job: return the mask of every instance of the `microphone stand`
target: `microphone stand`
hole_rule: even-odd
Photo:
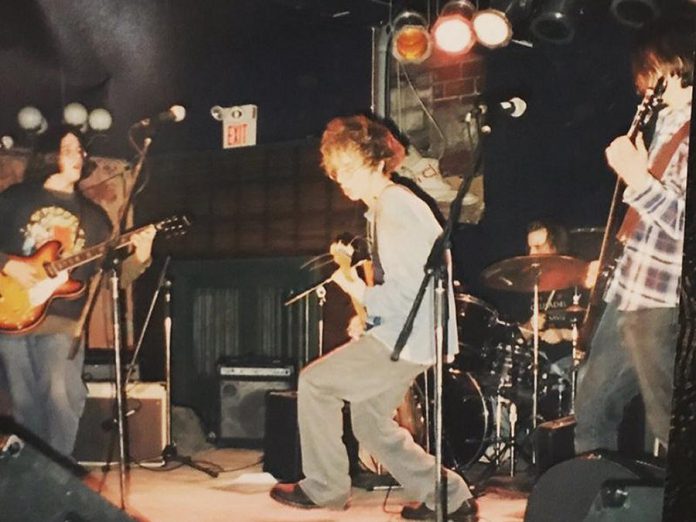
[[[166,466],[169,462],[177,462],[202,472],[213,478],[217,478],[219,474],[216,470],[210,469],[193,461],[191,457],[179,454],[176,445],[172,439],[171,420],[171,329],[172,325],[171,308],[171,291],[172,283],[166,276],[166,269],[170,257],[168,256],[161,273],[157,289],[152,301],[153,305],[159,295],[160,289],[164,289],[164,322],[166,397],[165,405],[166,425],[166,439],[167,443],[163,449],[161,455]]]
[[[435,513],[437,522],[444,522],[447,514],[446,475],[442,465],[442,397],[444,360],[448,344],[448,329],[449,309],[447,295],[449,288],[448,265],[448,251],[451,245],[450,239],[454,223],[458,222],[464,197],[468,191],[472,181],[480,167],[482,156],[480,137],[474,149],[471,171],[464,175],[457,193],[450,206],[450,211],[444,229],[434,243],[424,269],[425,274],[406,320],[398,337],[391,355],[391,361],[398,361],[401,353],[412,331],[414,320],[432,278],[435,288],[434,307],[436,354],[434,390],[434,406],[435,470]],[[472,143],[472,120],[475,121],[477,136],[483,135],[483,126],[481,121],[482,109],[477,106],[467,115],[465,120]]]

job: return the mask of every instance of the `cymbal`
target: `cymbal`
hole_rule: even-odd
[[[483,271],[481,277],[484,284],[495,289],[523,292],[533,292],[537,280],[540,292],[563,289],[583,284],[587,268],[588,262],[570,256],[551,254],[538,254],[526,256],[519,256],[503,260],[492,265]]]

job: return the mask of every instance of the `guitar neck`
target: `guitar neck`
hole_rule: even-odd
[[[52,273],[57,273],[66,270],[70,270],[100,258],[104,256],[110,249],[119,249],[129,245],[133,235],[148,227],[143,227],[126,233],[113,240],[108,240],[97,245],[85,249],[76,254],[63,259],[59,259],[51,263],[47,267],[47,272]]]

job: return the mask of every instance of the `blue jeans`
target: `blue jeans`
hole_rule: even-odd
[[[655,308],[626,312],[617,310],[615,305],[608,304],[592,341],[590,354],[585,364],[584,373],[579,381],[575,407],[576,418],[575,445],[577,453],[598,448],[616,450],[618,426],[622,418],[624,408],[635,395],[641,392],[645,406],[647,423],[653,434],[663,443],[667,443],[669,434],[674,367],[678,330],[678,308]]]
[[[27,428],[58,451],[69,456],[73,450],[79,422],[86,399],[86,388],[82,380],[82,372],[84,357],[84,349],[80,349],[72,360],[68,358],[74,340],[72,336],[64,334],[28,335],[15,336],[0,335],[0,362],[5,368],[12,404],[13,416],[17,422]]]

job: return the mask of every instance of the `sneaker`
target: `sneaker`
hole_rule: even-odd
[[[447,521],[452,522],[477,522],[478,518],[477,514],[478,510],[478,506],[476,500],[472,498],[467,500],[456,510],[447,515]],[[409,520],[436,520],[436,515],[435,511],[427,507],[425,503],[421,503],[416,506],[404,506],[401,512],[401,518]]]

